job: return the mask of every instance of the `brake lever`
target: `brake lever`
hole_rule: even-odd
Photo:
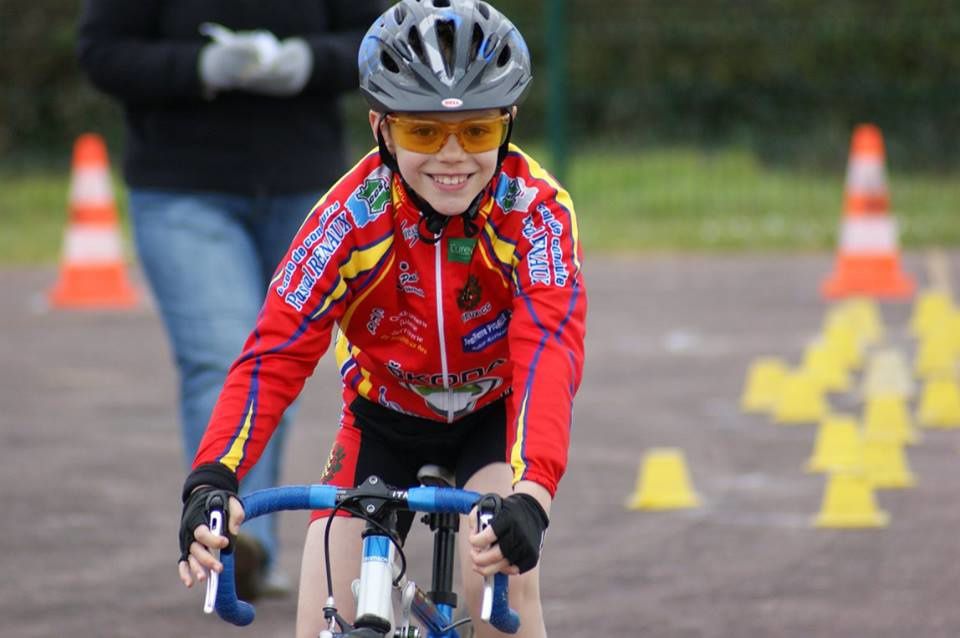
[[[219,584],[219,573],[211,569],[209,573],[206,585],[206,590],[203,609],[204,613],[211,614],[214,610],[215,603]],[[210,518],[208,524],[211,533],[218,537],[222,535],[223,523],[223,511],[215,509],[210,512]],[[214,556],[219,560],[220,549],[214,549]]]
[[[485,498],[477,506],[477,527],[478,533],[489,527],[499,508],[499,501]],[[483,592],[481,604],[481,620],[489,623],[492,613],[494,594],[494,579],[493,575],[484,576]]]

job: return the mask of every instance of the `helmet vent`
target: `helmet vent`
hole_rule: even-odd
[[[444,63],[445,70],[448,76],[452,75],[454,64],[456,27],[453,21],[448,20],[436,21],[436,34],[441,56]]]
[[[407,15],[407,10],[402,4],[398,4],[395,8],[394,13],[394,20],[398,25],[403,23]]]
[[[485,19],[490,20],[490,10],[488,6],[485,2],[478,2],[477,7],[478,11],[483,17]]]
[[[412,61],[413,56],[409,46],[408,46],[406,42],[399,38],[394,40],[394,48],[398,54],[399,53],[402,58],[408,62]]]
[[[436,8],[448,8],[451,6],[449,0],[434,0],[433,5]]]
[[[381,51],[380,60],[382,65],[388,70],[394,73],[399,73],[399,67],[395,60],[385,51]]]
[[[422,40],[421,39],[420,34],[415,26],[410,28],[407,40],[413,52],[422,63],[429,64],[425,57]]]
[[[509,45],[505,45],[502,50],[497,60],[497,65],[501,67],[506,65],[510,61],[511,57],[511,49]]]
[[[474,58],[478,57],[483,38],[483,32],[478,24],[474,23],[472,32],[472,36],[470,53],[470,57]]]

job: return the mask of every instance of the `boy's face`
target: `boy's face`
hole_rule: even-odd
[[[370,112],[370,123],[376,136],[376,127],[380,124],[388,150],[395,155],[401,174],[408,184],[441,214],[452,216],[462,213],[493,177],[496,166],[499,145],[502,141],[497,134],[497,144],[489,150],[466,152],[459,139],[494,134],[504,125],[501,112],[496,110],[454,113],[405,113],[383,119],[379,113]],[[442,129],[442,145],[437,152],[418,152],[405,147],[413,144],[436,128],[436,122],[447,127]],[[458,129],[457,124],[465,125]]]

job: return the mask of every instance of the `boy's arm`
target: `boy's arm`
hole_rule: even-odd
[[[549,178],[548,182],[556,189],[554,195],[534,204],[524,223],[523,239],[518,243],[514,273],[515,298],[508,335],[513,367],[513,401],[515,420],[509,461],[513,467],[516,490],[532,494],[548,512],[549,500],[525,483],[532,482],[553,496],[566,467],[574,396],[581,380],[584,351],[586,297],[581,269],[581,258],[576,217],[569,195]]]
[[[231,368],[194,462],[194,467],[209,463],[221,463],[242,478],[259,457],[285,410],[296,398],[327,348],[334,323],[338,321],[355,295],[370,278],[361,275],[384,266],[377,256],[384,253],[392,240],[392,227],[380,238],[369,237],[359,247],[350,212],[344,205],[357,183],[361,183],[375,157],[371,155],[340,181],[314,208],[304,223],[274,275],[254,330],[248,338],[241,355]]]

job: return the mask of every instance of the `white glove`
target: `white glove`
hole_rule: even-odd
[[[280,42],[271,64],[264,61],[249,73],[242,83],[243,88],[250,91],[278,97],[292,96],[301,92],[311,75],[313,63],[313,53],[307,42],[303,38],[291,37]]]
[[[258,64],[259,54],[257,46],[251,41],[235,41],[228,43],[213,42],[204,46],[201,50],[199,58],[199,73],[201,81],[208,93],[214,93],[239,87],[243,81]]]
[[[199,74],[204,87],[211,96],[218,91],[242,88],[246,80],[263,69],[273,65],[280,48],[279,42],[271,32],[263,30],[236,32],[216,23],[203,23],[199,29],[201,33],[210,37],[213,41],[201,49],[199,60]]]

